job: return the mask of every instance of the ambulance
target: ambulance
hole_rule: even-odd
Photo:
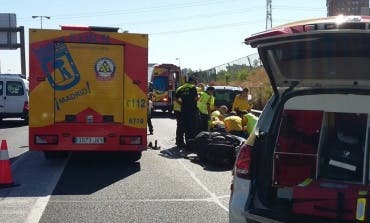
[[[151,80],[151,87],[153,94],[153,109],[155,110],[159,109],[164,112],[168,111],[170,113],[172,112],[175,92],[178,87],[185,83],[185,76],[182,76],[180,67],[172,64],[158,64],[153,67],[152,71]]]
[[[29,146],[32,151],[43,151],[47,159],[61,152],[72,151],[123,151],[131,160],[140,160],[142,151],[147,148],[146,128],[147,124],[147,96],[148,34],[119,33],[118,28],[100,27],[82,27],[62,26],[61,30],[35,29],[29,29],[29,58],[30,62],[29,87]]]

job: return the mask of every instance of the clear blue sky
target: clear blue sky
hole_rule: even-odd
[[[43,19],[43,29],[59,29],[60,24],[75,25],[112,26],[134,33],[149,33],[149,63],[173,63],[178,65],[179,61],[175,59],[180,57],[180,64],[182,68],[190,68],[194,70],[205,70],[257,52],[242,43],[243,39],[252,34],[265,30],[266,0],[171,0],[139,0],[133,1],[121,0],[87,1],[71,0],[55,1],[35,0],[29,1],[14,0],[3,2],[1,13],[17,13],[17,26],[24,26],[26,30],[26,57],[28,71],[28,28],[40,28],[40,19],[31,19],[35,15],[51,16],[51,20]],[[298,20],[326,16],[326,0],[301,1],[281,0],[272,0],[272,25],[275,26]],[[1,73],[20,73],[20,50],[0,50]]]

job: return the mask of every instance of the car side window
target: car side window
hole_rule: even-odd
[[[9,96],[19,96],[24,95],[24,89],[22,83],[23,82],[15,81],[7,81],[6,84],[6,95]]]
[[[0,96],[4,95],[3,94],[3,81],[0,81]]]

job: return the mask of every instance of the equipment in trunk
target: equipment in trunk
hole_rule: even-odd
[[[368,194],[370,190],[370,186],[341,183],[326,181],[316,181],[307,186],[295,186],[293,189],[293,203],[292,207],[293,213],[305,215],[309,216],[322,217],[330,219],[335,219],[339,221],[344,221],[344,220],[352,222],[356,220],[363,222],[368,217],[365,213],[369,210],[366,205],[368,198]]]
[[[273,178],[272,189],[277,191],[276,201],[289,201],[292,213],[296,214],[341,221],[366,221],[368,209],[366,205],[369,198],[370,188],[368,181],[368,165],[364,165],[367,160],[368,153],[365,149],[366,141],[366,134],[369,123],[367,114],[317,111],[311,110],[284,110],[281,118],[280,127],[273,156]]]
[[[277,140],[274,156],[273,184],[278,187],[291,186],[295,185],[307,178],[314,178],[316,174],[316,167],[318,148],[318,143],[323,115],[322,111],[287,110],[285,110],[282,117],[279,136]]]
[[[365,137],[367,120],[367,115],[361,114],[339,113],[327,113],[327,134],[326,141],[322,150],[322,158],[323,162],[321,166],[322,171],[320,175],[324,178],[345,181],[354,181],[361,182],[363,179],[363,166],[365,153],[364,152]]]

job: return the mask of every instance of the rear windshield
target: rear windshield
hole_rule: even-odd
[[[228,90],[222,89],[224,90],[215,90],[214,94],[216,106],[217,104],[218,106],[224,104],[229,105],[234,102],[233,101],[236,95],[241,93],[241,91],[237,90]]]
[[[215,90],[215,94],[214,92],[216,100],[224,101],[228,101],[232,100],[232,92],[223,90],[217,90],[216,92]]]
[[[360,79],[366,79],[369,77],[368,72],[370,69],[370,47],[369,34],[345,34],[333,33],[330,35],[317,36],[298,38],[291,41],[282,42],[276,41],[277,45],[269,46],[265,49],[262,49],[262,53],[267,56],[269,64],[275,66],[275,71],[279,71],[284,77],[291,79],[349,79],[353,80]]]
[[[153,89],[160,91],[167,91],[168,89],[168,77],[162,76],[156,76],[158,77],[154,77],[153,82]]]
[[[15,81],[7,81],[6,84],[6,95],[9,96],[19,96],[24,95],[24,89],[22,83],[23,82]]]

